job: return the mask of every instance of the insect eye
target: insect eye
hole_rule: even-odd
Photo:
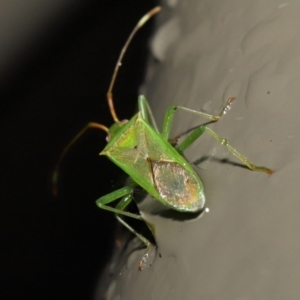
[[[128,122],[128,119],[125,119],[123,120],[119,123],[124,124]]]
[[[109,142],[110,140],[110,135],[107,135],[106,137],[106,141]]]

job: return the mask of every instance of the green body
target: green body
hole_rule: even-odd
[[[105,155],[130,176],[132,180],[144,189],[151,195],[162,203],[176,210],[184,212],[197,212],[204,208],[205,200],[202,183],[190,164],[173,148],[171,144],[163,139],[150,125],[147,120],[142,117],[140,112],[121,127],[117,129],[105,148],[100,154]]]

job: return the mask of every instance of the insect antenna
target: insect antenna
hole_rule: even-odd
[[[117,116],[114,106],[113,99],[113,94],[112,92],[119,69],[122,63],[123,58],[131,41],[137,32],[147,21],[161,10],[161,7],[157,6],[151,10],[141,18],[135,27],[132,31],[122,49],[116,64],[112,77],[107,94],[107,98],[109,109],[111,113],[113,120],[117,123],[121,122],[120,121]]]
[[[76,142],[88,129],[93,128],[102,130],[108,133],[109,129],[105,126],[101,124],[92,122],[90,122],[74,137],[64,149],[61,154],[58,160],[53,173],[52,180],[52,194],[57,197],[58,191],[57,184],[58,180],[58,176],[61,162],[69,150]]]

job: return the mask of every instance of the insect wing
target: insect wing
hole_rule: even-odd
[[[138,184],[154,197],[160,199],[159,193],[156,190],[153,185],[153,178],[150,165],[147,159],[148,157],[147,150],[145,147],[145,142],[140,139],[141,135],[138,131],[140,130],[139,123],[140,115],[137,114],[116,133],[113,138],[100,154],[105,155],[125,172]]]
[[[163,203],[179,211],[196,212],[202,209],[205,203],[205,198],[201,181],[193,169],[179,153],[167,142],[162,139],[143,118],[137,120],[137,135],[138,147],[142,153],[144,153],[151,167],[151,172],[154,186],[163,201]]]
[[[171,207],[177,210],[182,211],[196,212],[202,209],[204,205],[204,196],[203,189],[199,188],[199,181],[191,174],[179,164],[174,162],[168,162],[160,161],[158,162],[153,162],[152,167],[154,184],[160,195]]]

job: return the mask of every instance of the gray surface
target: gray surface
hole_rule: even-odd
[[[161,207],[148,197],[140,206],[141,212],[147,220],[155,225],[158,250],[162,257],[157,256],[151,267],[139,272],[136,266],[144,251],[134,251],[127,257],[137,241],[133,241],[126,253],[110,266],[109,288],[105,299],[256,299],[300,299],[300,244],[299,236],[300,220],[299,216],[300,204],[297,186],[299,181],[299,140],[298,136],[300,96],[299,82],[300,68],[299,30],[300,26],[300,3],[296,1],[283,2],[271,0],[223,1],[190,1],[168,1],[173,7],[165,7],[158,20],[161,24],[152,43],[153,53],[161,62],[151,66],[145,85],[142,90],[150,101],[156,117],[160,126],[167,107],[171,104],[180,104],[187,107],[212,113],[218,113],[230,95],[236,97],[231,110],[219,123],[209,126],[255,163],[272,168],[276,171],[270,178],[267,174],[252,172],[234,163],[238,160],[209,136],[202,137],[186,155],[191,162],[207,156],[209,158],[196,167],[204,183],[208,211],[194,219],[176,220],[177,215],[159,213]],[[177,134],[206,121],[185,113],[177,113],[173,134]]]

